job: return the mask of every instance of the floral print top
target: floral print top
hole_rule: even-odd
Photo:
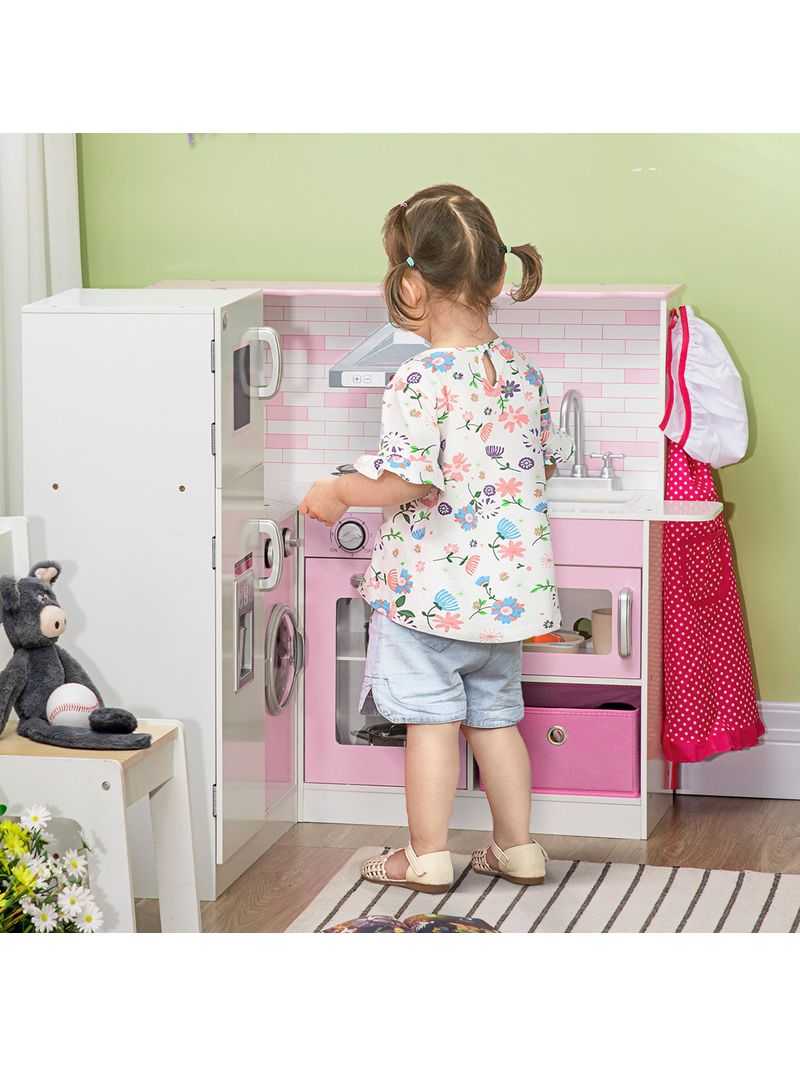
[[[385,516],[360,593],[373,609],[402,624],[457,639],[481,642],[506,642],[523,640],[561,625],[549,526],[544,464],[563,462],[573,454],[572,439],[563,431],[554,432],[542,373],[504,339],[469,348],[433,349],[402,364],[384,393],[379,454],[361,456],[354,465],[357,471],[376,480],[386,469],[415,484],[429,485],[431,491]],[[497,373],[493,386],[482,361],[485,352]]]

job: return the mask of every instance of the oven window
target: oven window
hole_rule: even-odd
[[[336,710],[336,739],[338,743],[349,745],[370,744],[366,730],[386,721],[378,713],[369,697],[363,711],[359,711],[359,700],[364,677],[368,639],[368,628],[371,609],[360,596],[337,599],[336,610],[336,673],[335,688]]]
[[[233,378],[234,432],[250,424],[251,416],[251,377],[250,346],[246,345],[234,351],[233,356]]]
[[[601,588],[574,588],[559,584],[558,590],[562,620],[562,630],[571,631],[573,636],[568,640],[578,640],[574,635],[579,633],[585,640],[576,646],[579,655],[609,655],[612,651],[612,595],[610,590]],[[553,650],[544,642],[525,642],[523,648],[525,652],[548,652]],[[572,652],[577,651],[574,644],[561,650],[566,651],[571,647]]]

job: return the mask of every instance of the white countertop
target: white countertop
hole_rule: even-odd
[[[598,502],[581,502],[549,501],[549,518],[605,519],[662,522],[667,521],[690,522],[702,522],[711,520],[721,513],[723,506],[721,502],[687,501],[663,501],[656,492],[643,492],[624,504],[611,505]]]
[[[67,290],[28,304],[22,307],[22,313],[120,313],[124,314],[141,313],[193,314],[213,312],[245,297],[259,295],[260,287],[229,289],[225,291],[191,287],[163,289],[153,287],[134,289],[102,289],[78,288]]]
[[[610,505],[603,503],[587,503],[556,501],[549,501],[549,518],[554,519],[609,519],[621,521],[641,521],[662,522],[666,521],[693,522],[709,521],[721,513],[723,506],[721,502],[685,501],[663,501],[656,492],[643,491],[625,504]],[[265,505],[273,511],[288,506],[297,507],[309,486],[288,482],[267,481]],[[380,508],[358,507],[353,511],[378,512]]]

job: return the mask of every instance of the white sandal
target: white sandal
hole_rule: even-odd
[[[410,844],[402,850],[396,850],[384,856],[374,857],[363,864],[361,871],[362,877],[367,881],[379,884],[392,885],[427,893],[441,893],[451,889],[454,875],[450,851],[443,851],[426,854],[422,857],[417,857]],[[394,879],[387,877],[386,864],[390,856],[400,851],[404,851],[410,870],[417,878]]]
[[[534,840],[527,844],[513,846],[504,851],[493,841],[490,846],[474,851],[472,855],[472,869],[477,873],[503,878],[513,883],[521,885],[537,885],[543,883],[546,874],[545,862],[549,857],[540,844]],[[500,865],[498,870],[487,863],[489,850]]]

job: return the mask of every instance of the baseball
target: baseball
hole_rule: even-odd
[[[46,707],[46,714],[48,722],[55,725],[60,725],[89,728],[89,716],[91,712],[99,708],[100,704],[95,695],[88,687],[78,683],[69,683],[57,687],[49,697]]]

